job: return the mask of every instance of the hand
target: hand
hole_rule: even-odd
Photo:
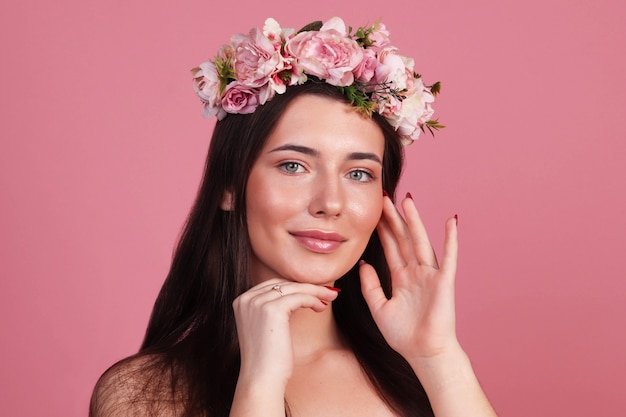
[[[384,294],[375,270],[370,264],[362,263],[360,270],[362,292],[374,319],[389,345],[409,361],[432,358],[449,350],[458,348],[455,327],[454,283],[458,250],[456,221],[453,217],[446,222],[444,249],[441,267],[439,265],[423,224],[412,199],[409,195],[401,204],[407,220],[404,220],[389,198],[384,196],[383,213],[377,229],[390,270],[392,283],[392,295],[389,300]]]
[[[308,308],[318,312],[324,311],[337,296],[337,292],[323,286],[293,282],[282,279],[271,279],[255,286],[236,298],[233,303],[241,354],[240,382],[253,381],[268,388],[285,387],[293,368],[293,357],[292,342],[289,322],[291,314],[299,309]]]

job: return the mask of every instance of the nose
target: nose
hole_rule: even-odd
[[[320,174],[312,186],[311,199],[309,205],[309,213],[315,217],[338,217],[342,212],[344,204],[344,195],[341,178],[324,174]]]

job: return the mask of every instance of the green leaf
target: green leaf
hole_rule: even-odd
[[[445,128],[445,126],[440,124],[439,123],[437,119],[433,120],[430,120],[424,123],[420,128],[424,133],[426,129],[427,129],[432,136],[436,136],[435,135],[434,131],[440,129]]]
[[[234,69],[232,67],[231,63],[231,59],[229,56],[225,61],[219,57],[215,57],[215,63],[218,76],[220,83],[220,94],[222,94],[229,82],[235,79]]]
[[[339,86],[337,87],[340,92],[346,96],[352,106],[354,106],[357,111],[364,116],[369,117],[376,108],[376,103],[372,102],[369,97],[364,91],[360,89],[355,85],[351,85],[349,86]]]

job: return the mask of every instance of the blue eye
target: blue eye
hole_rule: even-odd
[[[355,181],[362,182],[367,182],[372,180],[373,176],[369,173],[367,171],[361,170],[356,170],[352,171],[348,174],[349,178]]]
[[[292,173],[297,173],[301,171],[303,167],[300,163],[294,162],[287,162],[280,164],[280,168],[287,173],[294,174]]]

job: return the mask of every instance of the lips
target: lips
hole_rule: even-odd
[[[314,252],[321,253],[331,253],[338,249],[346,239],[340,234],[332,232],[325,232],[317,230],[308,230],[306,231],[299,231],[290,233],[296,240],[299,243],[306,248]]]

